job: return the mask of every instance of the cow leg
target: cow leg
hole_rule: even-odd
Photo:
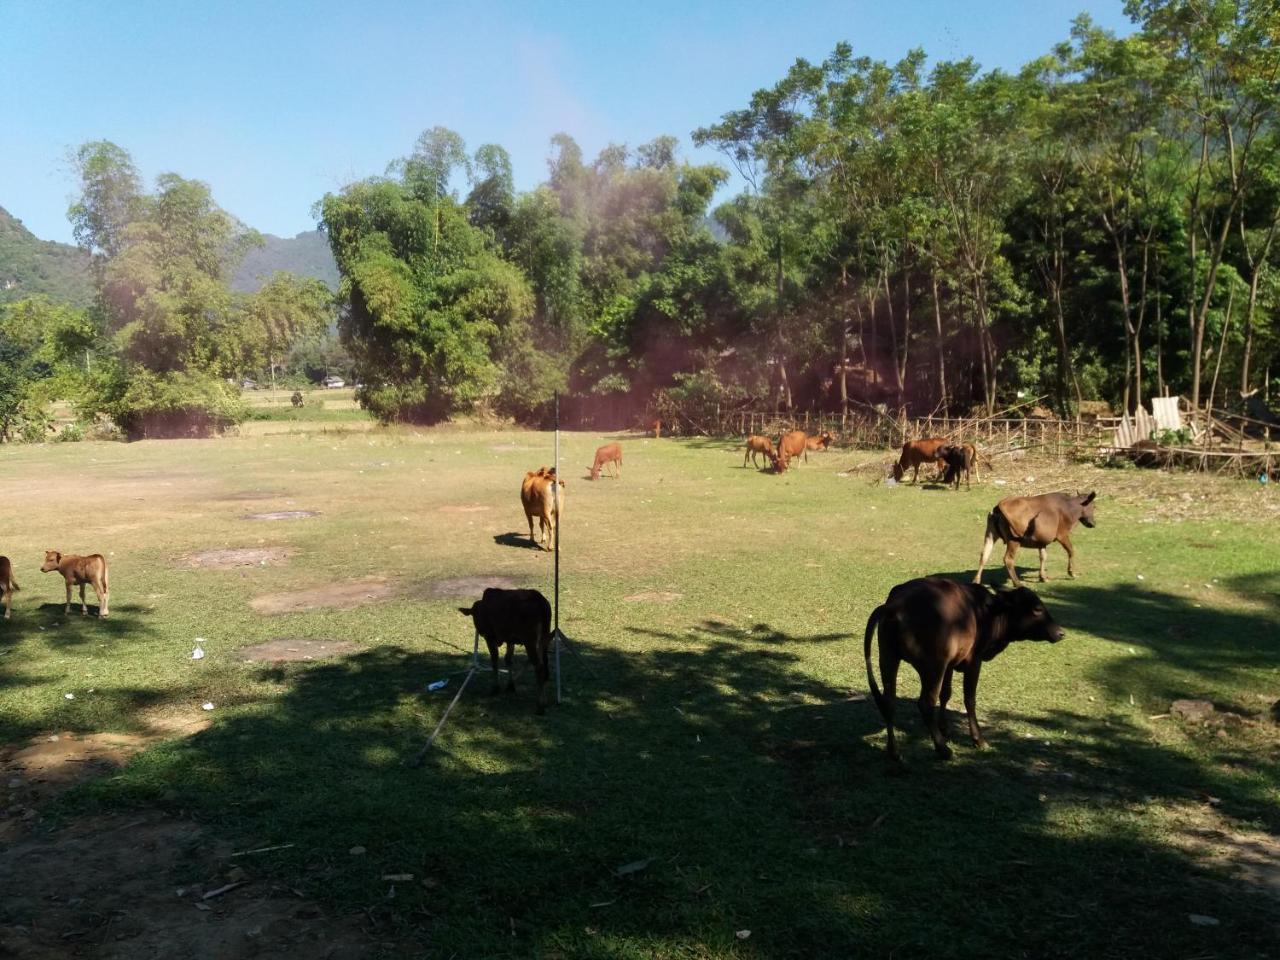
[[[1061,543],[1068,555],[1068,576],[1071,580],[1076,578],[1074,570],[1074,552],[1069,535],[1060,536],[1059,541]]]
[[[1015,540],[1011,540],[1007,542],[1004,560],[1004,565],[1012,583],[1016,587],[1024,586],[1018,577],[1015,564],[1015,559],[1019,549],[1020,544]]]
[[[508,675],[508,680],[506,689],[509,694],[515,692],[516,688],[514,677],[513,661],[515,644],[509,642],[506,647],[506,651],[504,660]]]
[[[913,479],[912,483],[915,484],[918,482],[918,477],[921,463],[917,463],[914,468]]]
[[[528,514],[527,517],[529,528],[529,535],[531,542],[536,545],[539,541],[534,537],[534,518],[532,514]]]
[[[948,667],[943,676],[938,707],[938,725],[944,739],[950,739],[949,721],[947,714],[947,705],[950,699],[952,691],[953,667]]]
[[[106,595],[99,582],[94,582],[92,585],[98,601],[99,611],[98,618],[103,618],[107,616],[107,604]]]
[[[64,609],[64,615],[69,614],[72,600],[73,587],[71,579],[67,579],[65,582],[66,594],[66,601]]]
[[[86,583],[82,582],[79,586],[79,594],[82,607],[82,616],[87,616],[88,611],[86,599]]]
[[[496,695],[500,690],[498,669],[499,646],[496,642],[489,640],[486,636],[486,643],[489,650],[491,661],[491,671],[492,681],[490,695]]]
[[[995,539],[994,533],[989,522],[981,550],[979,564],[973,580],[974,583],[981,583],[981,578],[984,570],[993,550]]]
[[[888,645],[881,643],[879,663],[883,686],[881,711],[886,723],[888,757],[893,761],[900,761],[901,757],[896,742],[894,723],[894,712],[896,701],[896,681],[900,661],[896,653],[888,649]]]
[[[1047,582],[1048,578],[1045,571],[1045,566],[1047,554],[1047,547],[1038,547],[1039,567],[1039,582]]]
[[[2,591],[2,597],[4,609],[4,619],[11,619],[12,590],[6,585]]]
[[[987,745],[982,735],[976,716],[976,694],[981,666],[981,662],[976,660],[968,666],[963,678],[963,693],[970,735],[975,746],[984,749]]]
[[[922,689],[918,703],[921,716],[928,728],[937,753],[942,759],[951,759],[952,751],[945,741],[939,723],[937,703],[940,696],[944,678],[944,671],[936,674],[921,674]]]

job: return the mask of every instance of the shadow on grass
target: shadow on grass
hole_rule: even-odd
[[[541,551],[542,547],[531,539],[526,533],[516,532],[509,532],[493,536],[494,541],[497,545],[517,548],[530,549]]]
[[[1183,802],[1208,785],[1232,809],[1253,809],[1261,787],[1157,742],[1130,722],[1051,709],[1032,717],[983,713],[994,749],[979,754],[960,741],[956,763],[936,763],[922,730],[904,713],[908,773],[887,777],[880,721],[873,705],[806,672],[797,647],[841,642],[841,656],[860,663],[860,648],[840,635],[796,637],[764,623],[746,631],[710,620],[679,633],[634,630],[654,643],[633,653],[577,640],[595,675],[564,655],[565,703],[534,717],[532,671],[525,671],[517,696],[488,697],[485,671],[474,679],[421,770],[405,766],[435,725],[461,678],[434,695],[424,685],[467,664],[457,653],[381,647],[335,662],[276,668],[277,696],[220,719],[208,732],[148,751],[117,778],[82,790],[82,801],[166,805],[208,816],[253,845],[294,844],[253,869],[419,939],[427,956],[687,957],[744,955],[736,930],[750,929],[750,956],[765,958],[846,956],[1266,956],[1274,947],[1275,903],[1144,830],[1144,809],[1153,801]],[[1103,593],[1057,604],[1068,623],[1105,610],[1137,633],[1147,602]],[[1246,642],[1244,652],[1219,656],[1241,669],[1262,655]],[[1219,919],[1211,932],[1189,924],[1190,912]],[[1237,635],[1262,629],[1257,619],[1235,623]],[[383,877],[405,873],[417,879],[392,886]]]

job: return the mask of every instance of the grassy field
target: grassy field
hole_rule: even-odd
[[[1236,481],[1007,459],[970,492],[874,483],[886,455],[833,450],[780,477],[743,469],[740,450],[724,442],[626,437],[621,481],[582,479],[601,435],[565,435],[562,625],[583,658],[564,658],[565,702],[536,719],[531,670],[514,697],[489,698],[487,674],[474,680],[421,769],[408,768],[462,678],[431,694],[426,685],[466,666],[473,636],[459,612],[492,577],[551,592],[551,556],[530,548],[517,491],[523,471],[552,461],[549,434],[376,429],[188,441],[0,447],[0,486],[7,512],[0,543],[21,585],[12,622],[0,624],[0,744],[8,744],[0,804],[12,829],[0,848],[0,944],[24,956],[296,956],[628,958],[935,957],[1263,957],[1280,955],[1274,833],[1280,830],[1280,729],[1268,715],[1280,692],[1280,490]],[[1041,595],[1068,635],[1060,645],[1016,644],[984,670],[977,706],[993,749],[979,753],[959,737],[953,762],[937,762],[910,701],[919,689],[910,669],[899,678],[906,771],[888,770],[882,726],[867,696],[860,637],[869,612],[896,582],[928,573],[972,576],[987,511],[1001,495],[1050,489],[1098,489],[1098,528],[1077,534],[1079,580],[1065,580],[1065,555],[1055,546]],[[23,745],[111,734],[131,760],[34,806],[14,755]],[[110,556],[113,612],[107,621],[62,616],[62,584],[37,569],[45,548]],[[246,649],[275,640],[352,644],[346,655],[289,663],[241,659]],[[1218,713],[1198,725],[1168,715],[1175,698],[1210,699]],[[263,550],[253,564],[210,570],[202,551]],[[175,890],[216,888],[228,875],[245,884],[195,908]],[[143,875],[103,852],[108,833],[149,865]],[[97,887],[69,895],[64,877],[93,868]],[[319,929],[343,949],[304,948]],[[218,932],[225,950],[184,951]],[[305,519],[247,519],[279,511],[314,511]],[[142,892],[111,902],[110,888]]]

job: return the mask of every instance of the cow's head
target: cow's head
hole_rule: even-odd
[[[905,471],[902,466],[901,462],[894,462],[892,466],[892,473],[893,479],[897,482],[901,482],[905,475]]]
[[[1094,508],[1096,495],[1096,491],[1092,491],[1082,499],[1080,503],[1081,508],[1080,521],[1086,528],[1094,528],[1095,524],[1094,513]]]
[[[58,569],[62,556],[60,552],[55,550],[50,550],[45,552],[45,558],[41,568],[41,572],[51,572]]]
[[[1055,622],[1036,593],[1029,588],[1021,587],[996,594],[1005,617],[1009,639],[1041,640],[1056,643],[1063,638],[1063,631]]]
[[[776,451],[771,449],[767,452],[771,460],[774,471],[780,474],[786,472],[788,465],[788,459],[784,452],[780,449]]]

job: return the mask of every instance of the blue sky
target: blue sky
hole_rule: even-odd
[[[662,133],[676,134],[690,157],[689,132],[746,103],[753,90],[777,81],[797,57],[820,61],[843,38],[859,53],[893,61],[916,45],[938,60],[973,55],[984,67],[1013,69],[1067,37],[1070,20],[1082,10],[1117,32],[1129,29],[1120,0],[760,0],[581,2],[283,2],[0,0],[0,203],[42,238],[71,241],[65,211],[75,186],[65,159],[69,149],[86,140],[106,138],[129,150],[146,180],[169,170],[210,183],[219,204],[259,230],[287,236],[314,226],[309,209],[323,194],[357,178],[383,172],[389,161],[408,152],[420,131],[439,124],[459,131],[471,149],[488,141],[504,145],[512,155],[518,188],[528,188],[545,177],[549,137],[562,129],[576,138],[589,158],[608,142],[640,143]]]

